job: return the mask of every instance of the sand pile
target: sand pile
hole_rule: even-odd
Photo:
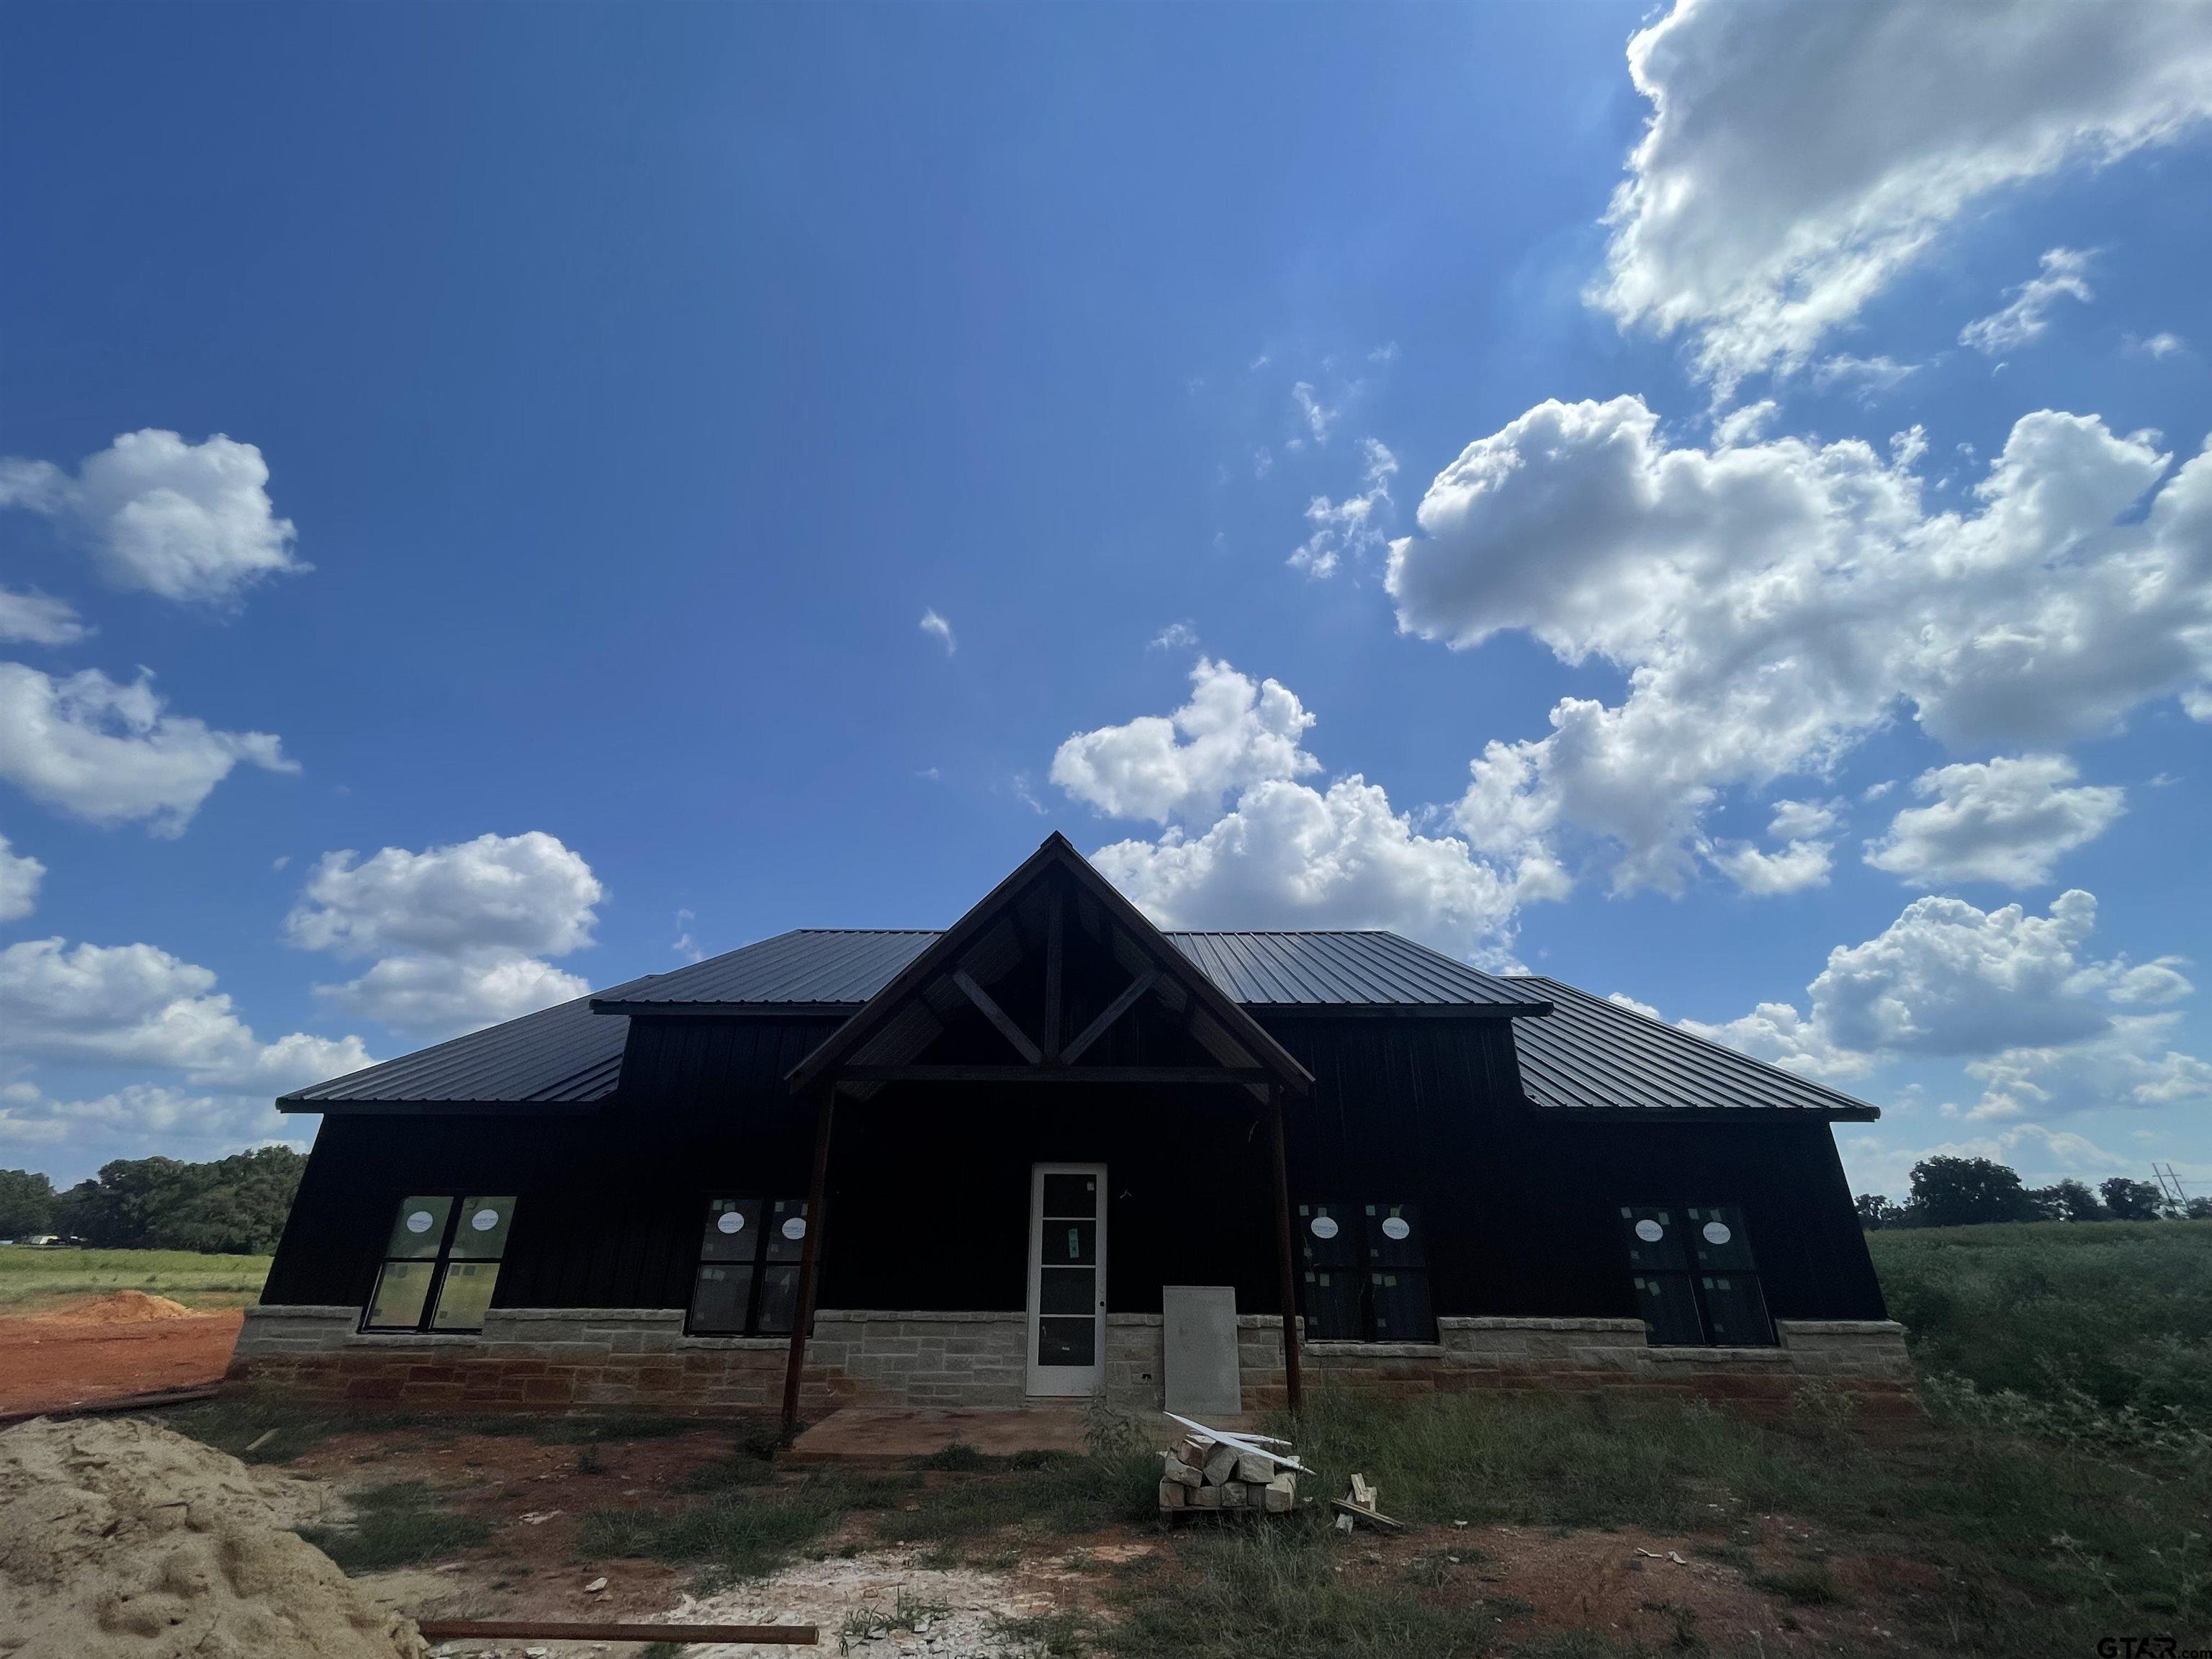
[[[193,1310],[169,1298],[136,1290],[124,1290],[66,1309],[52,1317],[71,1323],[101,1324],[137,1323],[193,1317]]]
[[[410,1622],[377,1607],[326,1557],[288,1530],[312,1510],[302,1484],[259,1478],[235,1459],[142,1419],[114,1419],[60,1422],[42,1419],[0,1432],[0,1655],[16,1659],[422,1659],[428,1650]]]

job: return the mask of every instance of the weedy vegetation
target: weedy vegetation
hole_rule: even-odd
[[[267,1255],[214,1255],[177,1249],[109,1249],[0,1246],[0,1314],[33,1314],[58,1308],[76,1300],[133,1289],[162,1296],[194,1309],[225,1309],[248,1306],[258,1301],[271,1261]]]

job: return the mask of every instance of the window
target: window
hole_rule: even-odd
[[[1430,1299],[1423,1231],[1417,1206],[1402,1203],[1347,1204],[1300,1204],[1297,1212],[1304,1261],[1304,1328],[1310,1339],[1382,1342],[1435,1341],[1436,1328]]]
[[[1741,1211],[1735,1206],[1624,1206],[1620,1210],[1639,1310],[1654,1346],[1772,1346],[1775,1341]]]
[[[363,1330],[465,1334],[480,1331],[496,1284],[516,1202],[513,1196],[410,1195],[400,1202],[362,1323]]]
[[[716,1198],[708,1200],[702,1224],[692,1299],[685,1327],[689,1334],[712,1335],[779,1335],[790,1334],[796,1308],[799,1270],[807,1227],[805,1202],[796,1199]]]

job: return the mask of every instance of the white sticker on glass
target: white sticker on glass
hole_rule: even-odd
[[[804,1237],[806,1229],[806,1224],[804,1217],[793,1216],[787,1218],[781,1224],[781,1231],[787,1239],[796,1241]]]
[[[1340,1225],[1334,1218],[1325,1215],[1320,1215],[1314,1218],[1310,1224],[1311,1231],[1316,1237],[1324,1240],[1331,1239],[1337,1236]]]
[[[1646,1243],[1657,1243],[1664,1237],[1664,1230],[1656,1221],[1648,1218],[1637,1221],[1634,1230],[1638,1237]]]
[[[471,1224],[473,1229],[480,1232],[487,1232],[495,1229],[499,1224],[501,1218],[498,1212],[495,1208],[484,1207],[475,1212],[471,1218]]]
[[[1727,1244],[1732,1238],[1731,1231],[1726,1224],[1717,1221],[1706,1223],[1702,1230],[1704,1237],[1711,1243],[1717,1246]]]
[[[733,1235],[743,1230],[744,1224],[743,1214],[733,1210],[723,1212],[717,1218],[716,1225],[720,1233]]]
[[[407,1215],[404,1224],[410,1232],[420,1234],[427,1232],[434,1224],[434,1218],[430,1212],[419,1210]]]
[[[1409,1236],[1410,1227],[1407,1221],[1401,1218],[1394,1216],[1383,1219],[1381,1224],[1382,1232],[1391,1240],[1402,1241]]]

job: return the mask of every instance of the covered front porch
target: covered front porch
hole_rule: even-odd
[[[817,1127],[781,1409],[787,1431],[799,1422],[812,1343],[817,1366],[904,1391],[1019,1392],[1018,1401],[1161,1398],[1167,1363],[1158,1312],[1168,1285],[1218,1285],[1231,1398],[1241,1389],[1240,1309],[1269,1300],[1285,1401],[1295,1411],[1303,1389],[1283,1096],[1311,1089],[1311,1074],[1055,836],[789,1073],[792,1093],[813,1103]],[[877,1316],[817,1310],[885,1302],[944,1312],[886,1315],[895,1329],[872,1329]]]

